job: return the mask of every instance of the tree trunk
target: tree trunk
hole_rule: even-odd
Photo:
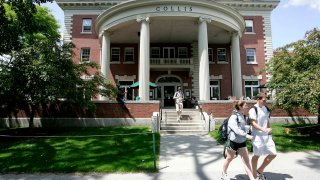
[[[319,102],[318,109],[318,124],[320,124],[320,104]]]
[[[33,128],[34,126],[34,116],[36,108],[35,109],[36,106],[35,105],[31,105],[31,109],[29,123],[29,128]]]

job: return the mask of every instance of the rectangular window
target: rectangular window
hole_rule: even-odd
[[[253,25],[253,20],[245,20],[245,32],[252,33],[254,32]]]
[[[82,22],[82,32],[92,32],[92,19],[83,19]]]
[[[210,80],[210,99],[213,100],[220,100],[220,80]]]
[[[125,54],[124,61],[127,62],[133,62],[134,60],[134,48],[130,47],[126,47],[124,52]]]
[[[111,62],[119,62],[120,60],[120,48],[111,48]]]
[[[226,48],[218,48],[217,51],[217,57],[218,61],[222,61],[225,62],[226,60]]]
[[[187,58],[188,56],[187,47],[179,47],[178,50],[178,58]]]
[[[90,55],[90,48],[82,48],[81,51],[81,62],[89,62],[90,60],[89,61]]]
[[[214,62],[213,55],[213,49],[212,48],[208,48],[208,56],[209,62]]]
[[[163,58],[169,58],[167,59],[174,58],[175,58],[175,48],[173,47],[164,47],[163,50]]]
[[[247,63],[252,63],[256,62],[256,56],[255,49],[253,48],[249,48],[247,49],[246,50],[246,55]]]
[[[256,80],[252,80],[254,81],[245,81],[245,95],[246,99],[253,99],[253,97],[255,97],[259,92],[259,82]]]
[[[151,50],[151,58],[160,58],[160,48],[158,47],[152,47]]]

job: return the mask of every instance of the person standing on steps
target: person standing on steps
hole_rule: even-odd
[[[228,127],[229,135],[228,139],[229,143],[227,146],[226,154],[227,156],[223,164],[223,169],[221,179],[224,180],[230,180],[230,179],[227,174],[227,170],[231,161],[233,160],[237,152],[240,156],[243,163],[244,168],[250,180],[255,180],[255,179],[252,173],[251,168],[248,151],[246,144],[246,140],[248,139],[252,139],[251,135],[247,134],[246,127],[246,119],[244,114],[248,107],[247,103],[244,101],[238,101],[235,105],[235,109],[230,117],[228,121]]]
[[[256,96],[257,103],[249,111],[249,117],[252,121],[252,131],[253,139],[252,143],[253,147],[253,156],[251,160],[252,166],[252,170],[254,177],[260,180],[265,180],[267,179],[263,172],[264,170],[277,155],[275,144],[272,138],[271,134],[272,130],[270,127],[270,112],[266,105],[266,98],[265,94],[261,93]],[[262,164],[257,169],[258,160],[261,155],[267,155],[264,160]]]
[[[178,88],[173,97],[174,100],[175,98],[175,103],[177,114],[177,121],[180,122],[182,110],[183,109],[183,105],[184,95],[181,89],[181,87],[178,87]]]

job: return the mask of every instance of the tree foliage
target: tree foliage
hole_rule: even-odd
[[[22,46],[22,41],[21,37],[23,37],[27,34],[41,32],[43,32],[44,24],[39,25],[38,21],[41,16],[36,17],[37,13],[36,3],[37,4],[48,2],[52,2],[52,0],[0,0],[0,55],[11,52],[13,50],[19,50]]]
[[[113,96],[116,94],[115,89],[110,83],[106,82],[102,76],[98,73],[92,74],[88,73],[88,68],[93,68],[97,69],[99,67],[94,63],[87,63],[77,64],[73,63],[74,53],[73,55],[74,44],[61,44],[59,38],[58,24],[52,15],[49,14],[48,9],[40,6],[36,6],[37,11],[32,16],[35,20],[33,24],[37,31],[31,32],[25,31],[19,38],[19,48],[8,49],[5,55],[0,57],[0,105],[10,111],[17,109],[25,110],[30,119],[29,126],[33,127],[33,120],[35,113],[39,108],[49,104],[58,103],[62,101],[66,104],[75,105],[85,110],[93,110],[94,108],[91,98],[99,94],[107,96]],[[13,17],[17,16],[16,12],[7,7],[7,14]],[[101,92],[100,87],[108,88],[108,91]],[[90,77],[86,79],[80,78],[85,76]]]
[[[275,55],[269,62],[267,67],[272,77],[268,85],[270,88],[276,90],[276,104],[289,111],[297,107],[301,107],[306,109],[313,113],[318,115],[318,124],[320,111],[319,107],[320,103],[320,79],[319,81],[320,73],[320,31],[316,28],[307,32],[304,39],[287,45],[276,50]]]

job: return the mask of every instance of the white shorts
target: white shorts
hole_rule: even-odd
[[[182,102],[180,103],[175,103],[176,109],[176,111],[182,111],[183,107],[183,103]]]
[[[257,156],[266,155],[275,155],[277,154],[275,144],[273,140],[271,135],[265,135],[263,136],[254,136],[253,143],[253,154]]]

